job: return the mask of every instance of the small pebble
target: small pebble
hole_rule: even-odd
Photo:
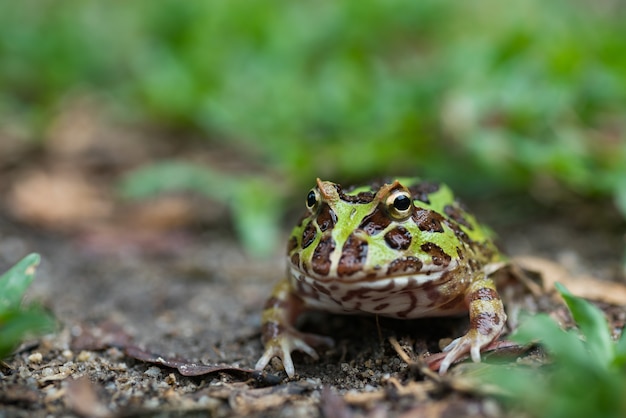
[[[143,406],[146,408],[150,409],[154,409],[158,408],[159,404],[159,399],[157,398],[154,398],[144,401]]]
[[[41,375],[45,377],[51,376],[56,373],[55,372],[52,368],[48,367],[43,369],[42,368]]]
[[[143,373],[146,375],[152,377],[157,377],[160,375],[161,371],[158,367],[150,367]]]
[[[77,355],[76,360],[77,361],[82,362],[86,362],[90,360],[92,356],[92,353],[88,351],[82,351]]]
[[[43,355],[41,353],[37,352],[35,352],[28,356],[28,362],[31,363],[37,364],[41,363],[43,359]]]

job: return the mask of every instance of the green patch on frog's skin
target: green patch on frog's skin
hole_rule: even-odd
[[[506,317],[500,299],[490,278],[491,266],[502,259],[491,239],[490,231],[482,226],[461,205],[447,186],[411,178],[400,178],[395,180],[346,189],[334,183],[319,180],[306,199],[307,213],[293,230],[288,243],[288,262],[287,279],[280,282],[266,305],[263,317],[265,352],[256,368],[263,368],[273,356],[281,357],[290,376],[294,371],[289,352],[299,350],[315,355],[309,344],[326,340],[296,331],[292,324],[299,311],[309,308],[341,313],[367,313],[399,318],[412,318],[449,315],[470,311],[470,332],[451,344],[442,366],[443,371],[464,353],[470,351],[474,360],[480,360],[480,349],[495,339],[503,328]]]

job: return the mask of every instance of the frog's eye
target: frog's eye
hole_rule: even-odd
[[[407,218],[411,214],[412,204],[412,199],[410,194],[406,191],[402,190],[399,190],[389,195],[386,202],[388,211],[392,217],[399,220]]]
[[[313,213],[316,209],[320,200],[319,193],[316,189],[313,189],[309,191],[309,192],[306,199],[306,205],[308,209]]]

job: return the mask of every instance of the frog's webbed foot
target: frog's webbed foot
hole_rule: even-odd
[[[314,347],[323,345],[331,347],[335,344],[331,338],[307,333],[302,333],[294,329],[287,329],[282,332],[265,343],[265,352],[255,365],[255,370],[263,370],[275,356],[280,358],[286,373],[291,379],[295,374],[295,370],[291,356],[292,351],[301,351],[307,354],[316,360],[320,359]]]
[[[444,374],[452,364],[468,352],[474,362],[481,362],[481,349],[496,340],[504,329],[506,318],[502,302],[491,279],[486,278],[472,283],[466,296],[468,304],[470,320],[470,329],[466,335],[456,339],[442,350],[447,353],[440,366],[439,373]]]

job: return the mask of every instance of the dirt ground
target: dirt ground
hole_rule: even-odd
[[[17,218],[5,199],[0,216],[0,268],[2,272],[29,252],[39,252],[43,259],[27,299],[42,302],[58,320],[58,332],[24,343],[0,370],[0,417],[212,416],[369,417],[396,416],[502,416],[505,411],[496,400],[424,376],[400,357],[389,340],[394,336],[405,350],[417,353],[439,351],[440,339],[458,336],[468,327],[466,318],[407,321],[378,320],[374,318],[311,314],[301,326],[335,338],[336,348],[321,351],[320,362],[296,354],[296,378],[289,380],[275,362],[266,375],[250,372],[263,350],[260,341],[260,312],[273,284],[282,276],[285,268],[282,254],[260,259],[245,255],[224,222],[187,225],[182,228],[130,228],[126,222],[112,222],[100,228],[54,228]],[[607,281],[625,281],[620,266],[624,245],[624,224],[607,205],[562,207],[528,216],[527,209],[515,224],[509,224],[502,212],[519,209],[519,197],[496,207],[480,202],[467,203],[500,234],[502,249],[511,256],[530,255],[555,261],[573,276],[590,275]],[[453,369],[450,380],[465,366],[461,365]],[[24,178],[7,169],[14,181]]]

